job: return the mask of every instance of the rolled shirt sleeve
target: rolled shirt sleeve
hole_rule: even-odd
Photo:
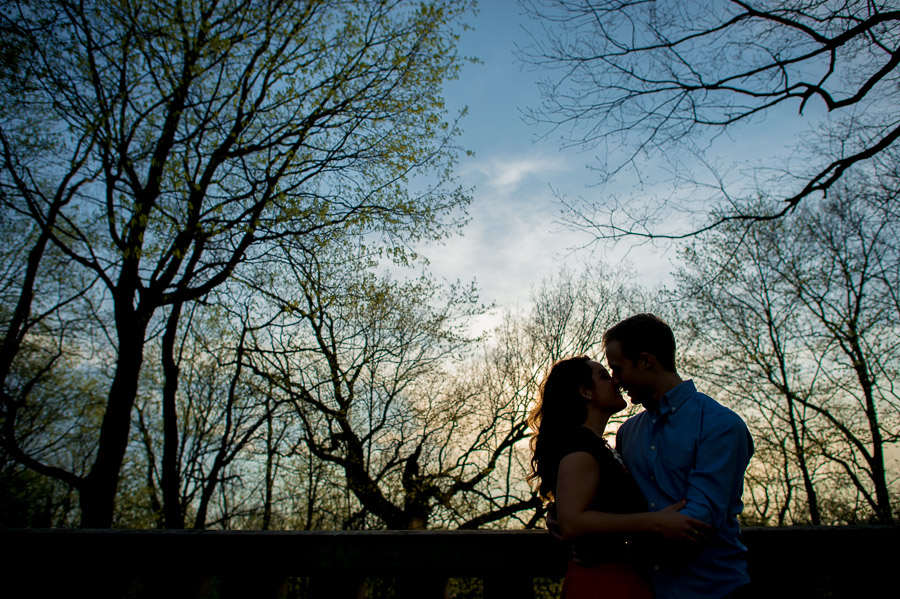
[[[685,498],[687,503],[682,513],[711,524],[718,530],[727,529],[743,509],[742,496],[744,474],[753,450],[752,441],[746,426],[742,420],[732,413],[721,412],[707,419],[702,429],[693,464],[687,477]]]

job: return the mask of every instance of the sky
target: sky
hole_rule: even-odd
[[[473,201],[469,210],[470,222],[459,236],[425,249],[433,273],[449,280],[476,280],[483,301],[509,307],[527,304],[531,287],[539,284],[543,278],[557,273],[566,264],[576,267],[579,260],[592,259],[585,251],[573,255],[571,248],[583,245],[588,239],[579,237],[555,223],[560,207],[555,200],[554,190],[579,193],[590,181],[586,166],[588,157],[577,152],[561,152],[557,141],[538,139],[539,131],[524,122],[522,111],[539,103],[537,84],[540,74],[517,61],[514,52],[515,45],[527,43],[528,37],[523,27],[528,21],[514,0],[485,0],[480,3],[478,16],[470,20],[471,29],[462,33],[458,49],[461,55],[479,58],[480,63],[465,65],[458,79],[444,86],[448,112],[454,114],[465,106],[469,112],[461,122],[462,134],[458,144],[474,153],[460,161],[455,172],[461,186],[473,189]]]
[[[468,115],[462,120],[460,145],[474,153],[473,157],[463,157],[455,170],[460,185],[473,190],[470,221],[461,234],[439,245],[421,248],[430,262],[430,270],[440,278],[477,282],[483,302],[509,308],[528,306],[530,290],[565,266],[575,270],[586,260],[604,260],[607,264],[628,260],[642,283],[648,286],[667,283],[678,254],[671,245],[627,243],[596,245],[586,233],[577,233],[559,224],[560,207],[554,191],[570,199],[577,197],[596,199],[611,188],[598,189],[596,174],[589,169],[594,154],[573,149],[563,150],[558,137],[540,138],[541,131],[523,121],[523,110],[540,105],[540,95],[536,84],[543,74],[515,59],[515,44],[528,45],[529,38],[525,28],[534,26],[514,0],[481,0],[478,14],[469,20],[471,29],[462,33],[458,47],[459,54],[479,58],[480,64],[465,64],[458,79],[445,85],[445,97],[449,116],[468,106]],[[717,147],[717,159],[746,161],[756,155],[771,154],[774,147],[787,145],[791,133],[804,124],[794,114],[770,115],[766,123],[757,123],[740,134],[740,144],[734,139],[721,139]],[[496,316],[485,320],[484,329],[496,321]],[[775,130],[786,135],[773,138]]]
[[[566,266],[574,270],[587,260],[628,261],[645,287],[670,283],[670,274],[677,264],[677,252],[673,246],[621,242],[572,251],[590,244],[591,237],[573,232],[555,223],[561,209],[553,193],[591,198],[603,192],[596,187],[596,175],[588,169],[594,154],[573,149],[562,150],[558,139],[539,139],[539,131],[522,120],[522,111],[541,102],[536,84],[542,74],[521,64],[514,56],[515,44],[526,45],[529,39],[524,27],[533,26],[514,0],[481,0],[479,14],[469,21],[472,29],[462,34],[458,48],[461,55],[477,57],[481,64],[465,65],[458,79],[445,85],[445,97],[450,115],[468,106],[468,113],[462,122],[461,146],[474,152],[474,157],[462,158],[455,172],[462,187],[473,187],[473,201],[469,210],[470,222],[460,235],[439,245],[423,248],[434,274],[448,280],[476,281],[483,302],[496,304],[499,308],[476,323],[474,332],[488,331],[499,322],[500,309],[528,306],[531,289]],[[801,118],[792,105],[736,130],[731,136],[719,139],[710,155],[725,164],[754,165],[777,163],[790,154],[798,135],[810,127],[822,126],[823,108],[810,102]]]

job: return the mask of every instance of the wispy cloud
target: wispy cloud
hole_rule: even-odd
[[[560,254],[566,248],[567,240],[558,235],[558,227],[554,227],[553,218],[558,207],[554,204],[551,183],[560,173],[571,169],[571,165],[557,157],[495,155],[486,159],[474,159],[462,164],[459,172],[462,183],[474,186],[473,203],[470,209],[471,222],[459,236],[422,250],[430,258],[432,272],[448,279],[475,280],[481,289],[483,300],[509,307],[527,301],[531,285],[561,267]]]
[[[473,159],[467,166],[465,175],[477,177],[476,184],[485,184],[493,194],[508,195],[514,192],[527,180],[533,179],[543,184],[548,182],[551,174],[556,174],[569,168],[561,158],[533,157],[499,157],[486,160]]]

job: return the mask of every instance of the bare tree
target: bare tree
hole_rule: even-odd
[[[685,255],[687,266],[680,276],[684,309],[692,312],[705,348],[702,375],[717,383],[743,406],[763,442],[772,444],[771,462],[759,466],[781,472],[777,479],[788,488],[776,500],[781,522],[793,501],[803,498],[807,509],[794,510],[793,521],[827,522],[869,519],[891,521],[896,481],[886,468],[885,449],[896,442],[900,404],[893,389],[900,353],[900,320],[886,301],[900,282],[886,265],[896,261],[896,218],[883,209],[896,199],[862,179],[852,185],[837,187],[830,199],[813,203],[780,222],[749,230],[730,226],[706,237]],[[798,478],[802,493],[792,492]]]
[[[713,170],[712,193],[698,198],[701,188],[661,210],[654,199],[645,204],[647,211],[611,201],[572,203],[572,223],[603,239],[630,236],[673,238],[687,237],[732,220],[761,220],[782,217],[806,199],[832,190],[848,173],[876,167],[880,157],[900,139],[900,117],[897,85],[900,68],[900,12],[894,2],[859,0],[839,2],[717,0],[713,2],[650,2],[643,0],[521,0],[538,24],[532,47],[522,49],[522,59],[550,72],[542,87],[544,104],[530,114],[535,122],[561,132],[570,144],[598,150],[603,182],[629,167],[643,173],[648,165],[667,164],[682,183],[695,177],[683,152],[694,153],[694,163]],[[783,176],[772,179],[758,169],[751,178],[769,200],[762,210],[747,212],[745,203],[734,202],[736,181],[729,178],[702,151],[719,135],[736,133],[737,127],[756,122],[789,108],[805,118],[821,110],[824,114],[797,140],[803,148],[796,163],[775,165]],[[698,199],[702,203],[701,220],[678,221],[679,227],[669,227],[653,217],[671,218],[672,208],[695,210]]]
[[[698,340],[691,367],[726,396],[749,422],[759,450],[747,477],[758,484],[747,486],[751,493],[762,493],[765,499],[752,505],[764,519],[775,509],[777,524],[783,524],[792,507],[804,497],[810,523],[822,524],[814,477],[818,465],[809,423],[810,415],[803,404],[820,391],[820,369],[805,362],[806,342],[799,302],[780,268],[779,243],[793,222],[781,222],[745,231],[734,226],[722,227],[719,234],[707,236],[684,254],[686,266],[677,274],[686,322]],[[794,492],[798,473],[805,496]],[[795,522],[803,521],[804,517],[797,514],[791,519]]]
[[[427,526],[437,506],[451,514],[447,523],[470,517],[471,513],[454,505],[463,494],[490,494],[485,488],[497,460],[521,437],[521,425],[507,431],[501,418],[504,404],[495,406],[475,401],[463,390],[471,387],[451,384],[463,357],[471,350],[471,340],[463,333],[469,317],[480,309],[471,289],[455,285],[445,290],[426,277],[403,282],[374,276],[365,251],[335,248],[329,252],[294,254],[285,262],[285,273],[256,291],[269,297],[282,318],[257,334],[254,352],[248,352],[248,363],[294,405],[303,451],[338,468],[353,499],[343,527],[417,528]]]

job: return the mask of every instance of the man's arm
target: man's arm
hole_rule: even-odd
[[[573,452],[564,457],[560,462],[556,494],[557,521],[553,523],[554,529],[558,524],[558,533],[551,529],[557,537],[566,540],[588,535],[633,532],[656,532],[671,540],[683,540],[696,543],[704,539],[708,530],[705,523],[689,517],[679,511],[684,504],[680,502],[656,512],[626,513],[613,513],[594,511],[590,506],[598,487],[602,484],[599,467],[593,456],[585,452]]]
[[[682,513],[711,524],[717,528],[723,527],[730,516],[740,511],[744,474],[753,452],[752,438],[743,420],[731,411],[724,411],[705,421],[698,445],[694,467],[688,475],[685,497],[687,503]]]

